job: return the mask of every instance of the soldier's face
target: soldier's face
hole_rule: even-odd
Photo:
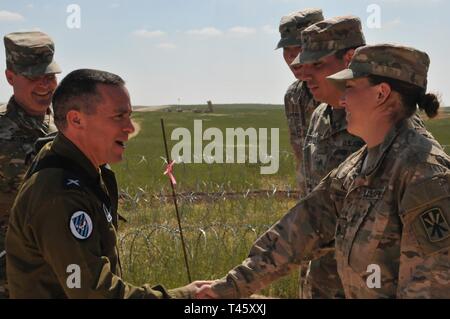
[[[101,102],[97,105],[95,114],[86,114],[82,113],[84,123],[83,132],[83,142],[85,145],[84,150],[89,159],[97,166],[107,163],[115,163],[122,160],[125,148],[125,144],[128,140],[130,134],[135,130],[130,118],[132,110],[129,94],[127,90],[124,86],[108,85],[101,84],[96,87],[101,96]]]
[[[302,67],[301,65],[291,66],[291,64],[294,60],[301,52],[301,46],[290,46],[286,47],[283,47],[283,56],[285,61],[293,73],[296,78],[302,80],[302,73],[301,71]]]
[[[315,100],[321,102],[327,103],[334,107],[339,107],[339,97],[341,96],[341,92],[331,83],[325,78],[328,76],[342,70],[346,67],[345,61],[337,58],[333,55],[322,58],[314,63],[304,64],[302,72],[304,76],[304,81],[306,81],[307,85]]]
[[[385,120],[385,109],[379,106],[378,103],[379,90],[377,85],[372,85],[366,77],[349,80],[347,80],[345,90],[340,100],[340,105],[346,109],[347,129],[350,133],[360,137],[366,137],[366,133],[372,126]]]
[[[6,75],[8,82],[12,85],[15,99],[25,110],[25,111],[31,115],[40,115],[45,114],[51,103],[52,97],[57,85],[56,74],[49,74],[36,77],[26,77],[6,69]]]

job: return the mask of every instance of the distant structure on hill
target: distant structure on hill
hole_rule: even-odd
[[[201,107],[200,106],[193,109],[191,109],[184,107],[183,108],[179,105],[175,108],[174,106],[173,108],[171,107],[166,109],[166,112],[188,112],[190,111],[196,113],[213,113],[214,111],[213,105],[211,101],[209,99],[207,102],[207,107],[206,109]]]
[[[208,107],[207,112],[209,113],[213,113],[213,105],[211,101],[209,99],[207,102]]]

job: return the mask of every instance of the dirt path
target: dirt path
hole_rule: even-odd
[[[166,106],[150,106],[152,107],[139,108],[133,111],[136,112],[150,112],[157,111],[161,109],[168,107]],[[141,128],[140,123],[135,121],[136,120],[132,120],[132,122],[135,128],[135,132],[129,136],[129,139],[136,137],[140,132]]]
[[[141,128],[140,123],[139,123],[134,120],[132,120],[133,126],[135,127],[135,131],[130,135],[129,134],[129,139],[136,137],[140,132]]]

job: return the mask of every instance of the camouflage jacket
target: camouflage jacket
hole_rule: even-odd
[[[1,145],[0,152],[0,222],[6,220],[22,179],[28,167],[28,163],[26,163],[26,157],[33,149],[33,145],[37,138],[42,137],[57,130],[53,123],[53,118],[51,114],[40,117],[34,117],[26,114],[20,105],[11,97],[6,107],[0,107],[7,110],[0,114],[0,141]]]
[[[310,121],[311,116],[314,110],[319,104],[313,98],[307,87],[305,82],[303,82],[298,80],[290,85],[284,97],[285,111],[286,117],[288,122],[290,141],[295,156],[296,164],[296,175],[301,197],[306,196],[305,181],[304,175],[302,172],[301,167],[303,160],[303,147],[306,134]]]
[[[327,104],[323,103],[317,107],[312,116],[305,141],[303,152],[304,159],[302,167],[305,178],[305,187],[308,194],[318,185],[322,178],[344,161],[348,156],[361,148],[365,143],[359,138],[347,132],[346,114],[344,109],[334,109]]]
[[[329,105],[322,103],[317,107],[312,116],[306,137],[303,151],[304,159],[302,163],[304,180],[306,193],[310,193],[314,187],[318,185],[321,179],[345,160],[350,155],[362,147],[364,143],[361,139],[347,132],[347,125],[344,109],[332,109]],[[313,260],[309,263],[308,274],[300,279],[300,285],[301,293],[303,298],[344,298],[344,291],[337,272],[337,267],[333,251],[316,260]]]
[[[346,298],[450,298],[450,226],[450,158],[436,141],[417,131],[408,120],[392,128],[381,145],[378,156],[363,174],[361,168],[367,153],[366,147],[353,154],[336,169],[329,173],[307,197],[302,200],[255,242],[247,259],[214,284],[213,289],[220,297],[237,298],[247,296],[289,272],[303,260],[318,258],[334,246],[339,274],[344,287]]]

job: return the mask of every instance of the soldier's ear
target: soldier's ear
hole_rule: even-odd
[[[79,111],[75,110],[71,110],[67,112],[66,118],[68,126],[78,129],[82,127],[83,126],[81,118],[81,114]]]
[[[344,62],[346,66],[347,67],[348,67],[353,56],[355,51],[355,49],[348,49],[343,58]]]
[[[391,94],[391,88],[389,84],[383,82],[378,85],[377,99],[378,105],[384,104]]]
[[[5,71],[5,75],[8,82],[11,86],[12,86],[14,82],[14,78],[15,74],[10,70],[6,69]]]

